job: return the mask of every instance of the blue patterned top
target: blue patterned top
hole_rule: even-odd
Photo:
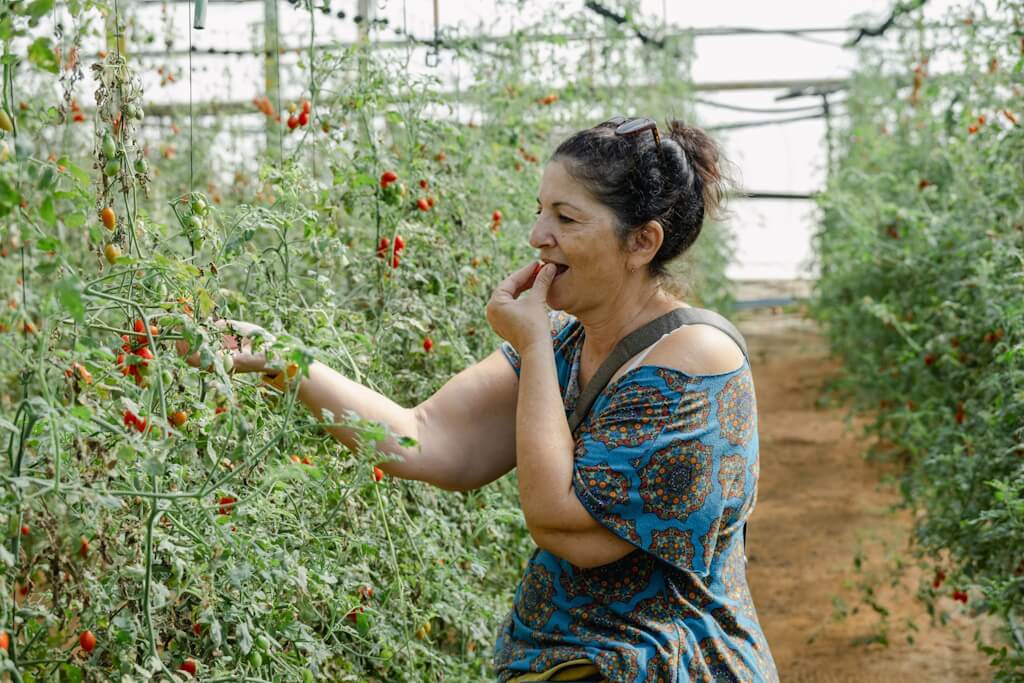
[[[724,374],[691,376],[677,369],[641,364],[610,383],[597,398],[577,433],[573,485],[577,497],[598,522],[638,548],[617,561],[587,570],[538,548],[531,557],[497,639],[493,661],[501,683],[531,672],[543,672],[563,662],[588,658],[611,683],[702,681],[778,682],[778,675],[751,598],[746,579],[742,528],[754,506],[759,465],[756,402],[749,364],[745,361],[739,369]],[[567,417],[572,414],[579,395],[578,376],[584,329],[571,315],[556,311],[551,313],[554,354]],[[518,374],[521,360],[507,341],[501,349]]]

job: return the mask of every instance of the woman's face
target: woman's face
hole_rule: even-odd
[[[541,260],[560,264],[559,271],[549,290],[547,303],[552,309],[565,311],[577,315],[609,301],[620,288],[627,275],[627,255],[621,251],[614,231],[615,219],[611,209],[598,201],[568,173],[563,161],[553,160],[547,164],[542,178],[538,200],[538,217],[530,233],[529,244],[538,250]]]

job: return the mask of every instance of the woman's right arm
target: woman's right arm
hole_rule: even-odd
[[[493,482],[515,466],[515,412],[518,378],[499,350],[455,375],[438,391],[416,407],[405,408],[377,392],[349,379],[318,361],[311,365],[309,377],[302,378],[297,395],[317,419],[322,419],[322,410],[329,410],[338,422],[349,411],[354,411],[363,419],[386,424],[394,435],[414,438],[418,445],[403,448],[394,437],[378,444],[379,450],[400,456],[401,460],[377,463],[384,472],[402,478],[420,480],[447,490],[471,490]],[[357,448],[357,433],[351,429],[331,426],[325,429],[349,448]]]
[[[364,419],[386,424],[394,435],[412,437],[418,445],[402,446],[395,437],[378,444],[379,450],[397,455],[402,459],[377,464],[383,471],[397,477],[425,481],[447,490],[469,490],[481,487],[501,477],[515,466],[515,418],[518,377],[501,352],[495,351],[485,359],[461,371],[425,401],[413,408],[406,408],[319,362],[310,365],[308,377],[301,378],[297,396],[316,418],[322,420],[324,410],[329,410],[336,421],[341,421],[349,410]],[[235,372],[261,372],[265,370],[265,353],[253,353],[247,337],[255,333],[266,334],[260,327],[236,321],[217,321],[222,330],[229,325],[242,336],[224,336],[225,346],[233,351]],[[330,434],[353,450],[358,447],[358,435],[354,429],[333,426],[325,428]],[[277,373],[271,384],[283,390],[283,373]],[[178,350],[183,356],[188,350],[188,344],[180,340]],[[198,353],[187,360],[192,365],[199,365]]]

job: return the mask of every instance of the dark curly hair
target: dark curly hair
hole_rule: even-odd
[[[721,219],[728,182],[722,171],[725,161],[717,144],[702,130],[672,119],[668,124],[668,134],[662,133],[660,152],[651,133],[625,136],[615,134],[616,123],[608,122],[578,132],[560,144],[550,160],[563,162],[571,176],[583,185],[594,197],[612,210],[618,219],[616,233],[623,246],[630,233],[652,220],[658,221],[664,230],[664,241],[648,268],[651,275],[661,277],[667,274],[667,263],[686,252],[699,236],[705,218]]]

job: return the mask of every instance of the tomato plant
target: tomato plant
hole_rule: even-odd
[[[917,40],[917,30],[900,34],[893,41],[902,59],[882,58],[878,50],[867,48],[849,94],[850,127],[836,138],[837,152],[827,190],[819,199],[824,221],[815,242],[820,268],[813,311],[826,327],[833,350],[846,361],[838,385],[851,399],[853,409],[874,416],[869,430],[880,438],[874,454],[895,459],[903,466],[899,481],[906,504],[917,512],[913,540],[922,565],[935,567],[935,578],[920,589],[930,611],[937,614],[952,608],[948,598],[1001,620],[1003,631],[982,637],[980,643],[999,671],[999,680],[1018,680],[1024,668],[1024,402],[1012,397],[1024,378],[1020,264],[1024,237],[1024,209],[1019,188],[1024,187],[1024,132],[1014,116],[997,116],[1003,110],[1020,112],[1024,45],[1013,28],[1024,20],[1020,5],[1002,4],[985,30],[962,20],[966,11],[989,12],[979,2],[952,11],[943,29]],[[906,64],[908,73],[892,74],[894,63]],[[929,64],[945,63],[941,74]],[[957,587],[951,591],[942,587],[946,580]]]
[[[171,84],[190,75],[166,64],[144,79],[153,64],[126,56],[145,43],[144,31],[114,3],[86,0],[80,18],[67,17],[59,38],[42,3],[15,3],[0,20],[0,39],[19,68],[4,69],[3,110],[11,120],[0,141],[0,293],[10,304],[0,312],[1,511],[9,526],[0,561],[0,629],[10,645],[0,664],[26,680],[120,680],[193,675],[212,680],[487,680],[493,639],[533,545],[518,513],[514,473],[480,490],[456,493],[384,476],[382,442],[411,439],[353,414],[312,417],[289,388],[280,390],[225,363],[226,336],[214,319],[252,321],[270,332],[252,343],[291,378],[318,360],[406,406],[422,402],[452,376],[498,348],[483,314],[492,290],[508,273],[536,256],[526,241],[542,163],[569,126],[584,126],[639,105],[667,115],[688,89],[689,42],[678,38],[665,48],[638,45],[590,13],[572,12],[567,25],[606,36],[612,71],[558,88],[558,97],[538,108],[550,89],[545,55],[526,42],[500,43],[493,52],[456,51],[470,83],[463,95],[477,107],[472,125],[447,111],[445,86],[436,75],[411,76],[392,55],[363,47],[331,48],[300,56],[304,69],[282,99],[258,92],[251,108],[273,142],[256,150],[221,117],[188,119],[186,105],[155,118],[142,82]],[[729,311],[724,269],[729,232],[713,225],[687,267],[693,303]],[[324,423],[357,431],[361,447],[345,449],[326,432]],[[90,41],[107,30],[106,17],[117,30],[100,58]],[[607,87],[632,83],[655,75],[656,85],[645,94]],[[282,121],[274,106],[290,97],[300,102]],[[25,111],[8,102],[15,75]],[[177,345],[197,354],[202,371],[187,364]],[[50,56],[77,49],[74,66]],[[545,33],[552,14],[523,33]]]

